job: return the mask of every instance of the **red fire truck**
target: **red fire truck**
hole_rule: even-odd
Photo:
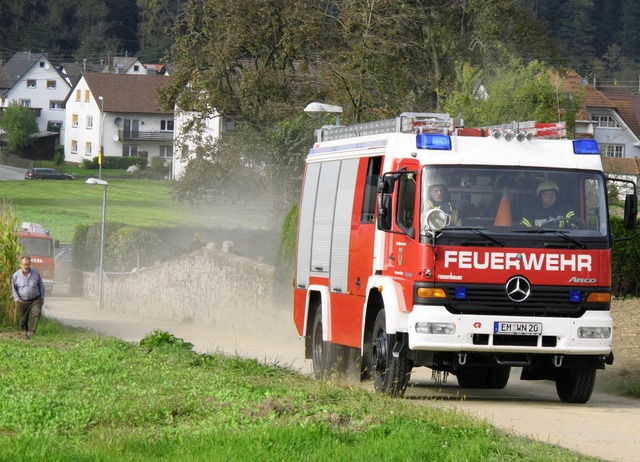
[[[607,187],[597,143],[592,139],[564,140],[565,124],[514,123],[489,128],[466,128],[446,114],[406,113],[395,119],[341,127],[322,127],[306,161],[298,223],[293,318],[298,332],[305,340],[305,356],[312,361],[314,373],[318,377],[359,366],[361,379],[373,378],[376,390],[395,396],[403,396],[413,367],[427,366],[441,382],[453,373],[461,387],[503,389],[507,384],[513,367],[521,368],[522,380],[553,380],[562,402],[584,403],[590,399],[597,371],[612,363],[611,272],[611,236],[609,227]],[[529,221],[528,210],[539,206],[542,184],[553,184],[557,199],[568,205],[568,213]],[[636,230],[637,200],[634,182],[627,181],[624,222],[626,228]],[[429,191],[445,182],[447,206],[434,206]]]
[[[23,222],[20,227],[17,234],[24,249],[24,254],[30,257],[34,267],[40,272],[47,294],[51,293],[54,285],[55,271],[54,249],[59,248],[59,241],[52,238],[48,230],[38,223],[28,222]]]

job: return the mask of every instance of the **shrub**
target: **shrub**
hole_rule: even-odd
[[[132,165],[136,165],[142,170],[146,168],[148,163],[146,158],[136,157],[106,156],[103,159],[102,169],[123,169],[125,170]],[[91,159],[84,159],[82,162],[83,167],[89,170],[95,170],[99,169],[98,156]]]
[[[7,321],[14,323],[17,319],[17,314],[11,292],[11,279],[13,272],[17,270],[19,265],[19,256],[23,250],[17,235],[17,218],[14,209],[10,203],[4,202],[0,205],[0,321],[6,322]]]

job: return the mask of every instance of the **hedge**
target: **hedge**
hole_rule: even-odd
[[[135,165],[142,170],[146,169],[149,161],[145,158],[135,157],[105,156],[103,159],[102,169],[126,169],[133,165]],[[98,157],[95,157],[90,160],[86,159],[82,161],[83,167],[90,170],[99,170]]]

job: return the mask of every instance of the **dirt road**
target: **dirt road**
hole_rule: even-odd
[[[516,369],[506,390],[471,390],[458,388],[455,377],[450,377],[449,383],[437,387],[426,367],[414,371],[406,398],[430,405],[455,408],[490,421],[504,430],[552,444],[556,444],[581,453],[613,461],[627,462],[640,460],[640,400],[627,399],[596,391],[587,405],[570,405],[559,402],[553,384],[549,382],[525,382],[518,380]],[[87,328],[129,341],[138,341],[146,334],[160,328],[194,344],[194,350],[203,353],[221,352],[259,359],[266,363],[286,366],[304,373],[310,372],[310,364],[303,356],[303,342],[297,337],[289,311],[282,308],[263,313],[255,319],[229,319],[217,326],[198,326],[167,321],[158,321],[136,317],[112,311],[98,311],[95,304],[84,299],[53,295],[46,300],[44,312],[45,317],[55,318],[64,324]],[[608,371],[600,371],[598,381],[602,382]]]

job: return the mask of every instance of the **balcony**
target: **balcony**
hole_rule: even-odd
[[[120,141],[155,141],[162,142],[173,141],[173,131],[141,131],[119,130],[118,135]]]

